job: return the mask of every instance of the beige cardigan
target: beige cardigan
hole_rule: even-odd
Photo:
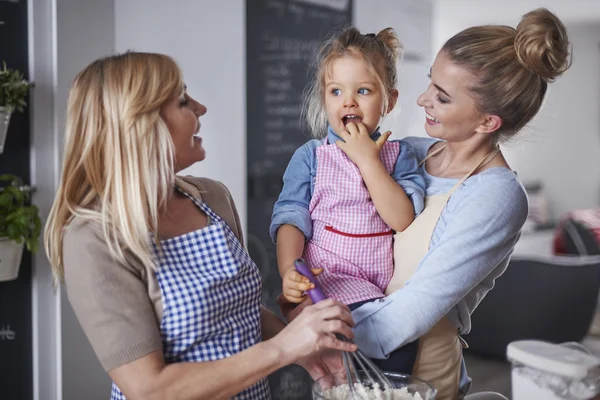
[[[159,329],[163,309],[160,289],[154,271],[147,268],[131,255],[126,255],[127,263],[121,263],[111,256],[102,234],[99,224],[75,217],[65,228],[63,246],[63,262],[65,274],[65,282],[68,298],[83,329],[103,367],[107,371],[140,358],[154,351],[162,351],[161,337]],[[239,219],[231,194],[222,183],[204,178],[188,177],[177,177],[176,186],[206,204],[229,225],[235,235],[243,243],[242,231]]]

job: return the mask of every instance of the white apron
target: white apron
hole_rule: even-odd
[[[455,400],[457,395],[460,376],[462,352],[462,346],[466,347],[466,343],[458,335],[457,329],[448,318],[444,317],[425,334],[419,338],[419,348],[416,362],[413,371],[413,375],[430,383],[438,390],[437,400]],[[433,196],[426,196],[424,211],[402,232],[396,233],[394,237],[394,251],[395,267],[394,274],[386,290],[386,296],[403,287],[405,283],[414,273],[419,263],[429,250],[431,238],[440,216],[454,191],[460,187],[477,169],[491,161],[500,152],[498,147],[482,159],[476,166],[453,186],[446,194]],[[420,165],[424,164],[426,160],[444,150],[446,145],[430,153],[421,161]]]

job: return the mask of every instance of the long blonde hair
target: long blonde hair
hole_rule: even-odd
[[[159,113],[161,106],[171,98],[183,95],[185,88],[180,69],[170,57],[160,54],[129,52],[96,60],[79,73],[70,89],[66,120],[65,154],[59,187],[44,231],[44,245],[56,280],[60,282],[64,279],[62,250],[64,229],[75,216],[99,223],[110,252],[117,260],[125,261],[124,248],[149,267],[154,264],[151,248],[151,235],[157,240],[158,213],[174,187],[174,149],[170,134]]]

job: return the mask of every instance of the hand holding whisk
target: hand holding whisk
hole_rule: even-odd
[[[342,353],[344,366],[348,385],[353,397],[357,394],[353,383],[357,382],[362,385],[363,383],[357,370],[357,365],[364,373],[368,379],[368,386],[379,387],[383,389],[383,395],[393,387],[390,382],[380,369],[359,350],[351,353],[345,352]],[[314,288],[306,292],[314,304],[327,298],[323,292],[319,283],[304,259],[300,258],[294,262],[296,270],[302,275],[306,277],[314,284]],[[352,341],[338,334],[338,338],[348,342]]]

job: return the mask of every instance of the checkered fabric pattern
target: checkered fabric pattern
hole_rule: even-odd
[[[163,340],[164,357],[167,363],[212,361],[231,356],[248,348],[262,340],[260,326],[260,305],[262,286],[259,270],[227,224],[206,205],[189,196],[210,218],[212,224],[205,228],[161,242],[163,250],[157,274],[162,296],[164,312],[160,327]],[[233,399],[271,399],[267,379],[263,380],[237,395]],[[113,384],[111,400],[126,399],[117,386]]]
[[[319,277],[320,282],[327,295],[347,304],[381,297],[393,274],[393,254],[392,235],[359,237],[347,235],[373,235],[391,231],[377,212],[357,166],[337,146],[325,144],[316,148],[317,166],[315,186],[309,209],[313,223],[313,236],[305,248],[304,256],[311,267],[323,267],[324,271]],[[400,142],[386,142],[380,153],[380,158],[388,172],[392,173],[400,151]]]

